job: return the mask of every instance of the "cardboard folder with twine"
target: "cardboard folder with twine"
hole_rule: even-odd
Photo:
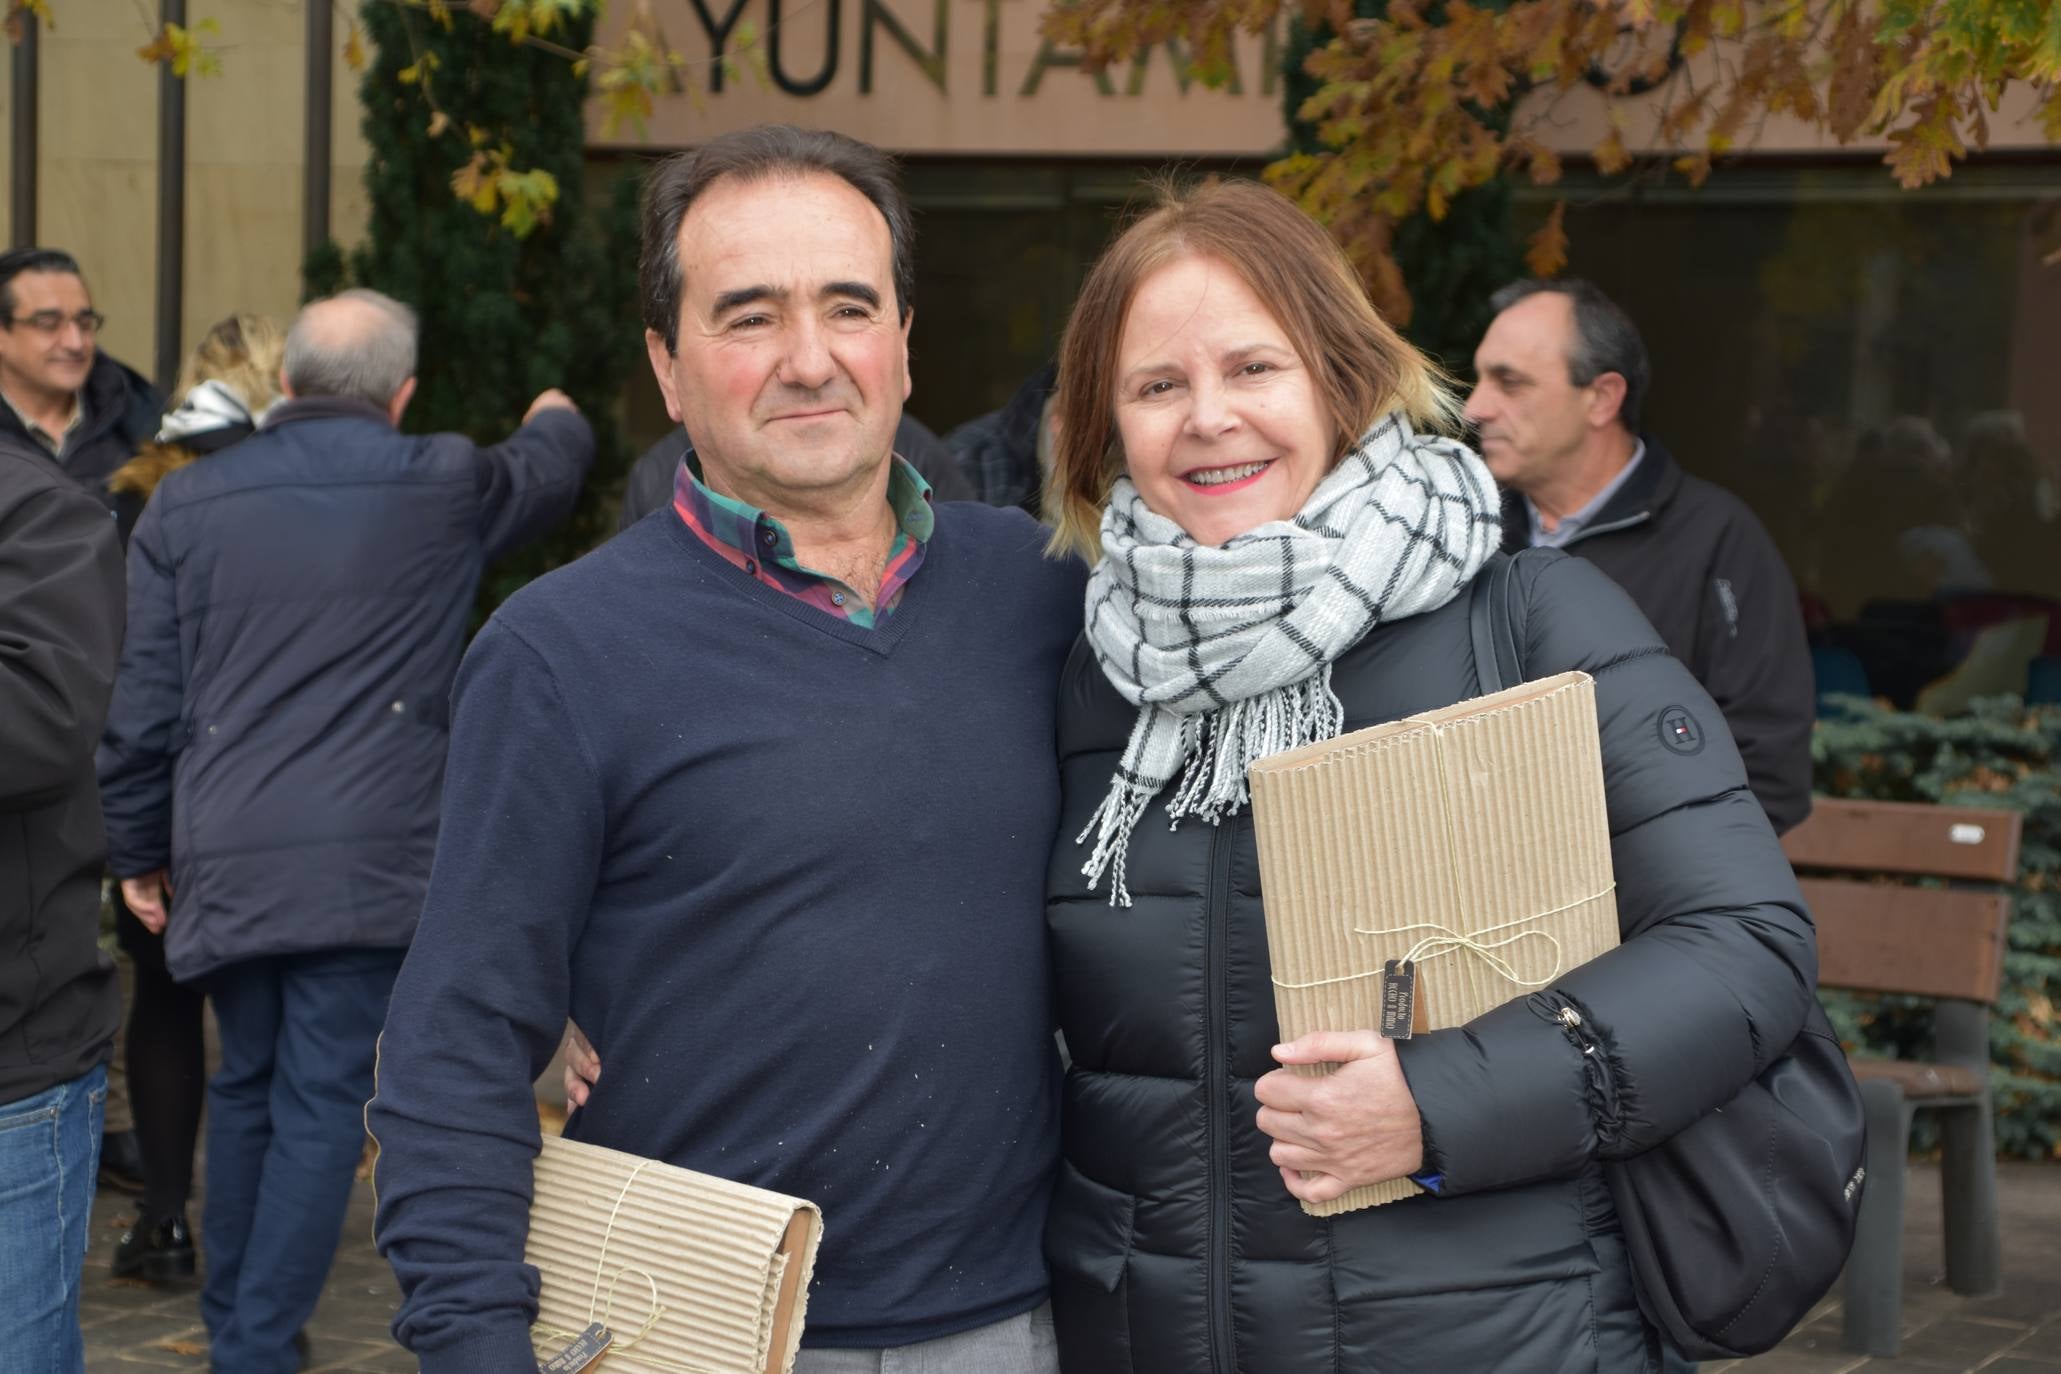
[[[793,1365],[803,1329],[808,1286],[821,1232],[821,1212],[810,1202],[604,1148],[548,1137],[536,1161],[526,1260],[542,1273],[539,1317],[530,1334],[541,1361],[565,1350],[597,1323],[611,1336],[602,1360],[608,1374],[787,1374]]]
[[[1577,671],[1262,759],[1249,772],[1278,1020],[1283,1041],[1315,1031],[1380,1027],[1386,964],[1414,964],[1416,1030],[1454,1027],[1547,984],[1619,943],[1593,681]],[[1398,1180],[1359,1188],[1328,1204],[1304,1204],[1305,1212],[1323,1217],[1415,1196],[1417,1185]],[[1330,1065],[1297,1070],[1319,1075]]]

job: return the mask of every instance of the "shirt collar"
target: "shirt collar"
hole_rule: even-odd
[[[60,456],[66,441],[84,424],[85,412],[82,396],[78,393],[73,393],[71,414],[62,430],[54,435],[29,417],[4,391],[0,389],[0,400],[4,400],[30,438],[46,449],[53,457]]]
[[[1624,467],[1587,503],[1579,510],[1561,518],[1556,528],[1550,531],[1544,529],[1538,510],[1529,497],[1525,496],[1525,505],[1531,529],[1531,545],[1537,547],[1562,547],[1580,533],[1605,507],[1629,481],[1645,456],[1646,446],[1642,438],[1637,443],[1633,454]]]
[[[704,534],[757,557],[793,564],[796,559],[791,535],[782,521],[751,504],[717,492],[704,483],[697,453],[690,447],[685,450],[675,480],[675,503],[684,502],[701,517]],[[897,518],[897,533],[926,544],[935,529],[930,484],[901,455],[892,456],[886,497]]]

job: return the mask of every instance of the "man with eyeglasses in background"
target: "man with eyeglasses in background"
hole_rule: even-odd
[[[0,401],[0,433],[45,451],[76,483],[107,503],[106,478],[155,435],[165,407],[161,396],[146,379],[96,347],[105,318],[95,307],[78,262],[69,253],[49,248],[22,248],[0,255]]]

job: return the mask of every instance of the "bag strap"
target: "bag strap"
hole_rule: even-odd
[[[1507,553],[1497,553],[1475,578],[1470,592],[1470,627],[1478,681],[1483,695],[1489,695],[1525,681],[1523,646],[1517,623],[1516,598],[1521,593],[1516,579],[1516,556]]]

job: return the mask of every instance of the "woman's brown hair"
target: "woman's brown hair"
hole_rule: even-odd
[[[1312,378],[1340,444],[1334,462],[1381,416],[1399,411],[1419,427],[1449,431],[1458,419],[1459,403],[1445,375],[1378,314],[1344,254],[1326,232],[1282,195],[1254,181],[1210,179],[1183,190],[1167,182],[1155,188],[1156,206],[1128,227],[1093,267],[1080,293],[1061,343],[1054,414],[1057,432],[1046,492],[1047,515],[1055,522],[1051,551],[1099,559],[1101,514],[1124,461],[1115,421],[1114,379],[1126,316],[1139,285],[1160,267],[1185,256],[1207,256],[1230,267],[1274,314]]]

